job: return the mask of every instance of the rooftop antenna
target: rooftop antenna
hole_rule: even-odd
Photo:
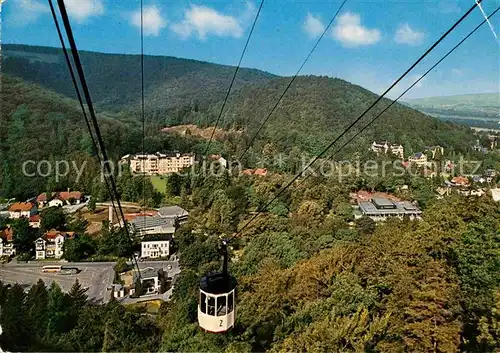
[[[499,44],[500,46],[500,41],[489,19],[482,7],[480,3],[480,2],[477,1],[479,0],[475,0],[475,1],[484,17],[490,28],[495,38]]]

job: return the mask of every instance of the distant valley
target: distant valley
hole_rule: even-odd
[[[476,94],[436,97],[432,97],[407,100],[406,103],[410,106],[427,114],[443,120],[470,126],[484,128],[491,128],[498,129],[500,126],[500,93],[486,93],[484,94]]]

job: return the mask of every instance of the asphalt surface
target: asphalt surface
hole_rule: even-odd
[[[95,303],[106,303],[110,300],[111,292],[109,289],[113,283],[114,273],[113,267],[115,262],[80,262],[76,263],[68,262],[49,262],[45,261],[41,262],[31,261],[27,263],[19,263],[15,260],[6,264],[0,265],[0,281],[11,284],[19,283],[24,286],[28,287],[36,283],[38,279],[42,279],[48,287],[52,282],[56,282],[60,286],[63,291],[68,291],[77,279],[83,287],[88,287],[87,294],[89,299]],[[172,276],[180,272],[180,268],[178,262],[168,261],[148,261],[146,262],[139,262],[139,269],[150,267],[158,269],[163,268]],[[80,273],[68,275],[53,273],[42,273],[42,267],[48,265],[60,265],[64,268],[77,268]]]

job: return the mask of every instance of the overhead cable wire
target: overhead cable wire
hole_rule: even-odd
[[[76,79],[72,65],[67,50],[62,34],[52,0],[49,0],[49,4],[59,39],[61,43],[62,49],[65,59],[77,97],[88,130],[92,141],[93,147],[98,159],[100,166],[103,166],[102,161],[97,144],[96,140],[92,131],[88,116],[87,116],[83,101]],[[120,220],[113,197],[110,197],[113,209],[117,220]],[[104,178],[108,191],[112,190],[106,177]],[[110,195],[112,196],[111,191]]]
[[[250,40],[265,0],[262,0],[258,9],[250,31],[248,36],[237,66],[234,72],[224,100],[210,137],[209,141],[206,148],[204,152],[205,158],[207,155],[212,141],[216,130],[222,115],[234,83],[247,49]]]
[[[91,119],[97,139],[98,144],[103,157],[103,162],[111,184],[111,190],[115,197],[126,234],[127,234],[128,239],[132,239],[129,232],[121,205],[120,198],[111,168],[109,159],[105,147],[104,143],[97,120],[93,104],[88,87],[84,73],[77,46],[73,34],[64,0],[57,0],[61,16],[71,49],[73,59],[88,108]],[[135,264],[137,268],[139,279],[141,276],[137,260],[134,255],[133,256]]]
[[[488,18],[492,16],[487,16],[480,3],[477,3],[478,0],[476,0],[476,2],[483,16],[488,24],[490,29],[498,44],[500,44],[500,40],[497,35],[494,29],[494,28]]]
[[[264,126],[270,118],[287,92],[306,64],[331,26],[345,4],[348,0],[344,0],[339,7],[325,28],[313,47],[311,49],[306,57],[294,75],[289,82],[279,98],[259,127],[256,132],[252,137],[250,141],[247,145],[245,149],[238,159],[240,162],[251,147]]]
[[[366,129],[373,123],[390,108],[409,91],[414,87],[422,80],[443,61],[452,53],[459,47],[470,37],[482,26],[496,13],[500,10],[500,7],[498,7],[488,16],[465,37],[451,49],[437,62],[432,66],[394,100],[385,108],[378,114],[366,125],[361,129],[340,147],[332,153],[329,158],[332,158],[343,149]],[[299,185],[303,183],[311,174],[307,174],[305,178],[300,181]]]
[[[324,149],[289,182],[268,202],[264,206],[259,208],[256,214],[248,221],[244,225],[236,234],[231,237],[232,238],[236,237],[241,234],[243,230],[247,228],[262,212],[278,198],[307,170],[319,159],[359,121],[379,102],[383,99],[388,92],[392,89],[411,71],[443,40],[462,22],[469,16],[479,3],[476,3],[468,10],[430,47],[425,52],[381,95],[356,119],[336,138]],[[480,2],[483,0],[477,0]]]

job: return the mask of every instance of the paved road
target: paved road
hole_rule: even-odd
[[[89,287],[87,292],[88,298],[96,303],[105,303],[109,301],[111,293],[108,289],[112,285],[114,276],[114,262],[80,262],[76,263],[68,262],[49,262],[45,261],[41,262],[32,261],[28,263],[18,263],[14,260],[6,264],[0,265],[0,280],[11,284],[18,283],[27,287],[35,284],[40,278],[48,285],[55,281],[63,291],[68,291],[74,283],[77,278],[83,287]],[[158,269],[165,268],[171,276],[180,273],[180,268],[178,262],[170,261],[150,261],[138,263],[140,269],[151,267]],[[80,273],[72,275],[64,275],[53,273],[43,273],[41,267],[52,264],[57,264],[69,268],[78,268]],[[171,269],[168,269],[170,265]]]
[[[65,213],[70,213],[68,214],[74,213],[83,208],[86,207],[88,202],[83,202],[83,203],[72,205],[66,205],[62,206],[62,208]]]

